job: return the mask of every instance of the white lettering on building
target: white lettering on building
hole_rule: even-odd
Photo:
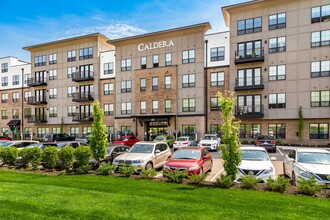
[[[141,51],[156,49],[167,47],[175,46],[174,45],[174,44],[172,40],[168,41],[170,42],[165,41],[155,42],[147,44],[142,43],[138,45],[138,50]]]

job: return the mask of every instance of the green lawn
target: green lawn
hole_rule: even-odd
[[[284,195],[276,193],[230,189],[225,190],[216,188],[198,187],[145,180],[118,177],[78,175],[74,176],[44,176],[37,174],[29,174],[0,171],[0,219],[133,219],[262,219],[324,219],[329,216],[330,204],[329,200],[303,196]]]

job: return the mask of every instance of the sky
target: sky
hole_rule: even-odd
[[[71,37],[94,33],[98,32],[111,39],[115,39],[168,29],[191,25],[206,22],[210,22],[212,28],[208,33],[227,31],[228,29],[225,25],[221,11],[221,7],[247,1],[248,0],[134,0],[37,0],[1,0],[0,27],[0,57],[14,56],[21,60],[31,62],[30,53],[22,49],[24,47]]]

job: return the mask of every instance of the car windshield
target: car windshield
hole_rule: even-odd
[[[10,142],[2,142],[1,141],[0,146],[6,147],[14,143],[12,142],[8,141]]]
[[[200,150],[180,150],[178,151],[177,151],[173,154],[172,159],[183,159],[192,160],[196,160],[200,159]]]
[[[177,141],[187,141],[189,139],[186,137],[180,137],[180,139],[179,137]]]
[[[206,140],[216,140],[217,139],[216,136],[204,136],[203,139]]]
[[[158,136],[153,140],[159,141],[163,141],[165,138],[165,136]]]
[[[107,147],[107,154],[109,154],[113,148],[114,147]]]
[[[38,147],[42,145],[41,143],[35,143],[28,145],[27,148]]]
[[[266,152],[265,151],[257,150],[242,150],[242,160],[260,161],[268,161],[269,159],[269,158]]]
[[[257,140],[274,140],[274,137],[269,135],[259,135],[257,138]]]
[[[61,142],[63,143],[59,143],[57,144],[58,148],[61,148],[67,145],[67,142]]]
[[[153,151],[154,145],[150,144],[136,144],[127,152],[130,153],[152,153]]]
[[[299,152],[298,155],[298,162],[302,163],[319,164],[323,164],[330,165],[330,153],[314,152]]]

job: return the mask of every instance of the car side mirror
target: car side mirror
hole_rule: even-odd
[[[203,156],[203,160],[208,159],[208,156]]]
[[[295,159],[288,157],[288,161],[290,162],[294,162],[295,160]]]
[[[160,150],[158,148],[156,151],[155,149],[155,154],[160,153]]]
[[[271,161],[276,161],[278,159],[275,157],[271,157],[271,159],[270,157]]]

